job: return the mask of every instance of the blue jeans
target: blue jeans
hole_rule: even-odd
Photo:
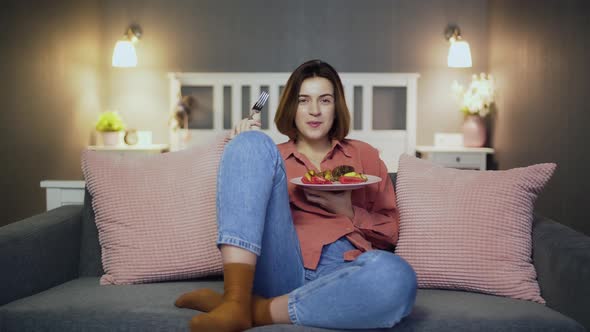
[[[309,326],[350,329],[391,327],[410,313],[416,297],[416,275],[410,265],[397,255],[386,251],[376,250],[365,252],[352,262],[344,262],[343,253],[354,248],[345,237],[323,248],[319,265],[316,270],[304,269],[299,242],[291,216],[285,168],[282,158],[274,142],[266,134],[255,131],[247,131],[238,135],[226,146],[220,163],[217,194],[218,245],[225,244],[243,248],[258,255],[253,292],[264,297],[272,297],[289,294],[288,309],[292,323]]]

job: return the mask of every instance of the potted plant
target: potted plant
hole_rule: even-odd
[[[107,111],[102,113],[101,113],[95,127],[97,131],[101,133],[104,145],[111,146],[119,145],[120,141],[120,132],[125,130],[125,125],[122,119],[119,114],[115,111]]]
[[[464,138],[464,146],[469,147],[481,147],[485,144],[486,136],[486,129],[483,119],[490,111],[491,106],[494,102],[495,90],[495,85],[492,75],[488,75],[482,73],[479,75],[473,75],[472,80],[466,91],[464,87],[455,81],[452,87],[455,96],[458,100],[460,105],[460,110],[465,114],[465,120],[462,127]]]

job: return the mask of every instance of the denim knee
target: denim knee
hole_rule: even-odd
[[[416,274],[413,268],[401,257],[390,252],[379,250],[373,250],[363,254],[357,259],[366,260],[366,268],[372,272],[371,280],[371,287],[370,291],[376,302],[380,303],[386,311],[390,313],[390,321],[387,326],[392,327],[404,317],[410,314],[415,301],[417,286]]]
[[[254,166],[258,167],[262,167],[266,170],[266,174],[275,174],[272,172],[284,168],[282,158],[276,145],[272,139],[264,133],[259,131],[247,131],[239,134],[232,139],[226,146],[220,162],[224,165],[230,164],[234,168],[238,168],[242,167],[250,169]]]
[[[251,130],[249,131],[243,132],[234,137],[228,144],[228,146],[232,146],[233,148],[240,149],[247,147],[247,149],[253,146],[263,147],[278,151],[276,145],[272,139],[266,134],[260,131]]]

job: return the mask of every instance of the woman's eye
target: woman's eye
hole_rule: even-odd
[[[325,99],[321,99],[321,102],[325,104],[328,104],[332,102],[333,101],[329,98],[323,98]]]
[[[308,102],[307,101],[307,99],[302,98],[297,101],[300,103],[300,104]]]

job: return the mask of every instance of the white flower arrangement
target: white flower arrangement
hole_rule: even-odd
[[[494,102],[495,92],[495,84],[493,76],[482,73],[479,76],[474,74],[471,82],[467,90],[464,90],[464,87],[456,81],[453,82],[452,89],[454,95],[458,102],[459,102],[461,111],[468,115],[478,115],[484,117],[490,112],[490,105]]]

